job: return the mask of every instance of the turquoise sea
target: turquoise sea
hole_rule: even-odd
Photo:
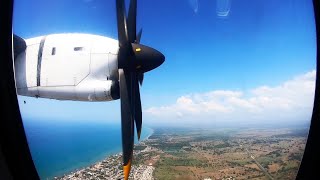
[[[69,122],[44,121],[25,119],[23,121],[27,137],[33,160],[36,166],[38,172],[41,179],[52,179],[56,176],[59,176],[90,165],[105,158],[109,155],[115,154],[122,151],[121,136],[121,130],[120,123],[114,124],[91,122],[90,121],[73,123]],[[153,133],[152,129],[144,127],[142,131],[141,140],[145,139]]]

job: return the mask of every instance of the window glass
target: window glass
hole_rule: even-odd
[[[155,70],[145,73],[143,82],[140,88],[143,120],[141,141],[136,141],[132,168],[130,177],[140,179],[144,176],[149,178],[164,179],[295,179],[303,155],[312,113],[315,87],[316,67],[316,34],[312,0],[271,0],[267,1],[249,0],[182,0],[178,1],[160,0],[138,0],[137,33],[143,27],[140,43],[156,49],[165,55],[165,62]],[[14,0],[13,33],[26,41],[26,56],[19,56],[24,63],[15,65],[19,104],[27,137],[33,160],[41,179],[94,178],[116,179],[122,177],[122,157],[120,100],[112,100],[111,85],[118,82],[118,37],[115,1],[84,0],[80,1],[71,1],[58,0],[53,2],[34,0]],[[60,57],[53,61],[47,61],[46,56],[50,54],[50,48],[42,57],[41,69],[49,69],[55,74],[48,76],[49,70],[37,72],[39,44],[44,39],[44,50],[49,43],[66,42],[71,37],[84,44],[70,44],[71,51],[89,50],[83,54],[76,53],[81,60],[74,59],[66,50],[57,46],[52,48],[51,55],[55,55],[58,48]]]

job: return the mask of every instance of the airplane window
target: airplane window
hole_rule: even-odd
[[[53,46],[51,55],[55,55],[56,53],[56,48],[54,47]]]
[[[178,1],[162,0],[121,0],[103,1],[95,0],[67,1],[59,0],[52,2],[33,0],[14,0],[13,29],[16,46],[15,73],[19,104],[25,130],[33,160],[41,179],[148,179],[295,179],[299,168],[306,144],[313,107],[316,73],[316,33],[312,1],[286,0],[259,1],[255,0],[182,0]],[[58,47],[60,57],[50,62],[50,56],[55,55]],[[70,48],[79,51],[87,53],[70,53]],[[38,48],[43,44],[43,49]]]

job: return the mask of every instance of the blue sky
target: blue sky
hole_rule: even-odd
[[[165,0],[138,0],[138,28],[144,28],[141,43],[151,46],[161,51],[166,57],[165,63],[157,69],[146,74],[144,83],[141,89],[143,108],[146,112],[145,118],[153,119],[153,111],[159,110],[163,107],[175,107],[181,97],[192,97],[196,94],[203,94],[219,90],[226,92],[242,92],[243,99],[248,100],[256,96],[250,93],[254,90],[266,86],[270,88],[283,87],[285,82],[293,82],[298,77],[305,77],[315,69],[316,61],[316,53],[315,26],[313,16],[312,1],[288,0],[245,0],[239,1],[233,0],[177,0],[173,1]],[[38,0],[15,0],[13,29],[14,33],[24,38],[29,38],[54,33],[70,33],[75,32],[96,34],[111,37],[117,39],[117,33],[114,1],[92,0],[85,0],[81,1],[69,0],[42,1]],[[98,103],[67,102],[19,97],[20,100],[27,100],[27,104],[21,104],[21,110],[25,117],[38,117],[50,119],[66,119],[71,121],[79,119],[96,119],[110,121],[116,121],[120,118],[119,101]],[[307,105],[310,110],[311,100],[309,100]],[[160,111],[164,114],[171,114],[166,111]],[[174,119],[175,115],[167,118]],[[215,116],[209,113],[210,117]],[[309,94],[311,98],[314,94]],[[304,112],[304,117],[308,113]]]

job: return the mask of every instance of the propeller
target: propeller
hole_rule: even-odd
[[[126,13],[124,0],[116,0],[117,25],[119,45],[118,60],[119,85],[120,89],[121,113],[122,146],[123,150],[123,163],[124,179],[127,180],[129,176],[132,161],[134,140],[134,124],[135,122],[138,138],[140,139],[142,124],[142,113],[139,84],[142,85],[144,73],[153,70],[162,64],[165,59],[164,55],[158,51],[150,47],[140,44],[140,41],[142,33],[142,28],[137,35],[136,32],[137,2],[137,0],[131,0],[129,7],[128,17],[126,17]]]

